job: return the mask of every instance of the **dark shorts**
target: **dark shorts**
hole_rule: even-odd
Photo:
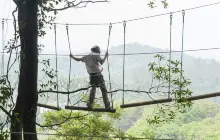
[[[100,86],[105,82],[102,74],[100,73],[92,73],[94,74],[90,74],[90,85],[96,86]]]

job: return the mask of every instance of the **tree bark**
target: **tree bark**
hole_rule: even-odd
[[[17,132],[15,133],[11,133],[11,140],[22,140],[22,117],[23,113],[22,108],[22,100],[21,96],[22,98],[21,94],[19,95],[18,93],[18,95],[15,108],[13,111],[11,121],[11,132]]]
[[[37,0],[26,0],[21,3],[17,3],[18,9],[19,32],[21,45],[20,60],[20,72],[19,79],[18,96],[15,109],[20,115],[20,119],[22,123],[23,133],[23,139],[26,140],[37,140],[37,135],[35,134],[27,134],[30,133],[36,133],[36,116],[38,96],[37,93],[37,88],[38,66],[38,51],[37,44],[38,38],[37,13],[38,9]],[[21,131],[16,129],[18,125],[13,128],[13,123],[12,125],[12,129],[11,130],[15,129],[16,131]],[[11,137],[11,140],[21,140],[15,137]],[[18,101],[23,101],[21,102]]]

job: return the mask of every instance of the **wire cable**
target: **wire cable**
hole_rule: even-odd
[[[68,62],[70,63],[69,66],[70,66],[69,69],[69,78],[67,90],[69,92],[70,87],[71,73],[71,66],[72,68],[71,63],[71,57],[69,57],[70,61]],[[70,54],[72,54],[71,50],[70,39],[69,41],[69,36],[68,23],[66,26],[67,37],[68,39],[69,50]],[[69,105],[70,100],[69,95],[68,93],[68,98],[67,105]]]
[[[58,77],[58,62],[57,49],[57,39],[56,28],[56,24],[54,24],[54,35],[55,39],[54,37],[55,41],[55,57],[56,63],[55,61],[56,65],[56,78],[57,88],[56,86],[57,90],[57,107],[59,107],[59,96],[58,92],[59,90]]]
[[[117,136],[103,136],[87,135],[78,135],[64,134],[61,133],[59,134],[52,133],[54,134],[48,133],[39,133],[23,132],[10,132],[7,131],[3,133],[17,134],[24,133],[22,134],[36,135],[34,134],[40,135],[55,136],[71,137],[83,137],[98,138],[108,138],[106,139],[114,138],[129,139],[130,137],[123,136],[125,137]],[[132,137],[132,139],[145,139],[145,140],[149,138],[140,138]],[[159,139],[153,139],[156,140],[161,140]],[[165,140],[167,139],[162,139]]]
[[[124,52],[123,59],[123,90],[122,103],[124,106],[124,88],[125,74],[125,49],[126,43],[125,45],[126,41],[126,37],[125,39],[126,31],[126,21],[123,22],[124,32],[124,49],[123,54]]]
[[[4,20],[2,20],[2,53],[3,51],[2,56],[2,77],[4,74],[4,41],[5,43],[4,38]]]
[[[107,55],[107,60],[108,72],[109,80],[110,92],[111,90],[112,91],[111,78],[110,73],[109,60]],[[110,40],[112,27],[112,25],[110,22],[109,26],[109,30],[108,39],[107,49],[107,53],[108,53]],[[113,101],[112,96],[112,92],[111,91],[111,97],[112,107],[113,109]]]
[[[8,29],[8,23],[6,19],[6,31],[4,37],[5,35],[5,39],[7,37]],[[11,1],[9,1],[9,11],[8,9],[7,19],[8,19],[11,7]]]
[[[129,22],[141,20],[151,18],[162,16],[169,15],[170,13],[174,13],[172,14],[182,12],[183,10],[175,10],[177,11],[163,13],[159,14],[155,14],[155,15],[148,16],[137,18],[126,20],[126,22]],[[220,4],[220,0],[219,2],[212,3],[198,6],[193,7],[184,9],[185,12],[186,11],[194,10],[198,9],[212,6],[217,5],[219,5]],[[103,25],[109,25],[110,22],[103,22],[105,23],[68,23],[69,27],[71,25],[75,26],[73,25],[85,25],[88,26],[86,25],[90,26]],[[117,21],[115,22],[111,22],[113,24],[111,25],[116,24],[120,24],[124,22],[125,21]],[[52,22],[51,22],[52,24],[67,25],[66,23]],[[14,20],[12,19],[7,18],[7,19],[4,20]],[[4,18],[0,18],[1,19],[5,19]]]
[[[171,90],[170,92],[171,80],[171,62],[172,48],[172,23],[173,15],[174,14],[170,13],[170,41],[169,56],[169,83],[168,94],[168,98],[170,98],[170,94]]]
[[[181,71],[180,76],[180,83],[182,80],[183,66],[183,55],[184,41],[184,32],[185,18],[185,12],[183,9],[182,14],[182,44],[181,51],[182,49],[181,56],[181,61],[180,65],[181,63],[181,67],[180,70],[181,68],[180,73]],[[182,87],[180,87],[180,91],[182,94]]]
[[[126,55],[130,56],[135,55],[144,55],[159,54],[165,54],[170,53],[170,51],[159,51],[157,52],[145,52],[129,53],[124,53],[126,54],[120,53],[114,53],[108,55],[110,56],[121,56]],[[205,51],[216,50],[220,50],[220,48],[215,48],[215,47],[213,48],[207,48],[193,49],[189,49],[183,50],[183,51],[184,52],[192,52]],[[56,54],[51,53],[43,53],[38,55],[47,56],[51,56]],[[171,51],[173,53],[180,53],[182,52],[182,50],[174,50],[176,51]],[[69,58],[69,54],[57,54],[59,56],[68,56]],[[75,56],[84,56],[86,55],[80,54],[72,54]],[[0,52],[1,55],[4,52]],[[17,53],[11,53],[14,54],[19,54]]]
[[[182,76],[183,62],[183,55],[184,41],[184,32],[185,18],[185,12],[183,9],[182,14],[182,41],[181,54],[181,78]]]

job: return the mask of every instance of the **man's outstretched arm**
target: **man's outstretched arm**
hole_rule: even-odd
[[[71,54],[70,53],[70,57],[74,59],[76,61],[81,61],[81,58],[77,58]]]

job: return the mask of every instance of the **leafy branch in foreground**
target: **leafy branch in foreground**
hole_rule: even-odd
[[[52,68],[50,66],[50,59],[46,59],[48,60],[43,60],[39,63],[43,64],[44,67],[43,67],[41,71],[45,74],[42,75],[44,75],[40,81],[40,87],[39,91],[42,91],[44,89],[48,89],[49,91],[54,89],[55,90],[57,89],[58,85],[58,84],[55,80],[56,75],[57,77],[56,71]],[[42,96],[41,94],[40,96]]]
[[[54,131],[59,135],[53,137],[49,137],[49,139],[54,139],[54,140],[58,139],[73,140],[77,139],[76,140],[80,139],[83,140],[87,140],[92,139],[88,136],[96,136],[98,137],[93,139],[99,140],[103,140],[110,136],[119,136],[124,135],[122,131],[119,129],[114,127],[113,123],[112,122],[117,119],[120,119],[121,114],[121,110],[115,114],[98,113],[94,112],[87,114],[89,113],[79,112],[72,112],[70,118],[75,118],[73,119],[69,119],[64,123],[59,123],[64,121],[69,114],[69,111],[65,110],[62,110],[58,112],[46,112],[44,115],[44,121],[43,125],[47,125],[48,126],[55,123],[56,124],[61,124],[54,127],[41,128],[41,130],[46,131]],[[63,136],[65,135],[73,135],[71,136]],[[83,136],[87,136],[89,137],[81,137]]]
[[[177,112],[184,112],[186,108],[188,108],[192,106],[192,102],[187,99],[187,98],[191,96],[192,92],[189,88],[191,81],[185,77],[183,73],[184,71],[180,69],[180,62],[176,60],[174,61],[165,59],[165,57],[157,54],[154,58],[158,59],[158,64],[154,62],[153,63],[149,63],[149,70],[152,74],[152,87],[155,87],[150,89],[151,92],[156,94],[156,93],[160,96],[162,91],[165,91],[162,93],[168,93],[162,96],[167,98],[169,93],[170,93],[170,98],[172,98],[173,102],[172,104],[168,104],[156,105],[159,107],[155,111],[153,116],[148,118],[148,123],[153,124],[158,124],[162,122],[166,122],[174,119]],[[153,86],[153,85],[157,85],[158,86]]]

